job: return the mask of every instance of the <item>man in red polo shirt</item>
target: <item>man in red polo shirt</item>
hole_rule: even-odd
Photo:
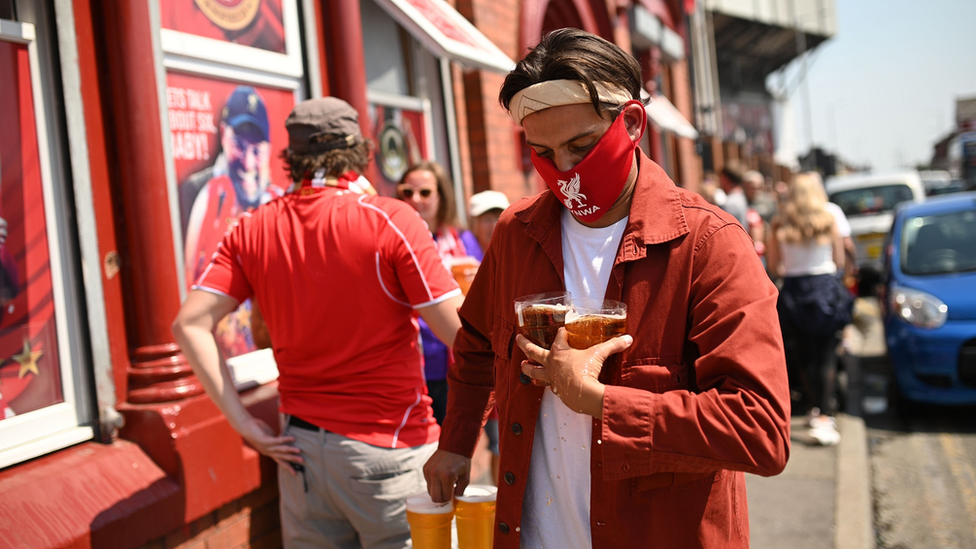
[[[208,267],[198,278],[173,324],[176,339],[207,391],[242,437],[263,454],[278,462],[283,535],[286,547],[404,547],[410,538],[405,516],[405,497],[426,489],[420,467],[435,450],[439,433],[426,392],[415,311],[431,326],[438,338],[451,345],[460,326],[457,311],[462,299],[458,286],[443,267],[427,227],[410,206],[394,199],[363,194],[361,175],[368,162],[372,142],[362,139],[356,110],[337,98],[319,98],[299,103],[288,118],[289,146],[283,154],[295,182],[286,194],[244,215],[227,232]],[[215,323],[249,297],[256,299],[265,317],[279,374],[280,410],[286,420],[280,436],[245,410],[211,335]]]

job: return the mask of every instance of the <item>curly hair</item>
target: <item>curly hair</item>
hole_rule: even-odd
[[[320,170],[324,170],[325,175],[338,176],[347,172],[353,171],[362,176],[369,163],[371,153],[374,147],[373,141],[366,138],[363,142],[349,147],[341,147],[322,153],[297,153],[288,148],[281,150],[280,157],[283,161],[292,181],[300,181],[313,175]],[[341,137],[325,135],[311,139],[313,143],[332,141],[344,141]]]
[[[815,242],[820,245],[829,242],[833,234],[835,223],[834,216],[826,209],[827,199],[820,175],[815,172],[804,172],[794,177],[786,202],[781,207],[779,216],[775,224],[775,236],[789,243]]]
[[[594,82],[613,83],[628,91],[634,99],[647,105],[649,99],[641,99],[642,81],[640,65],[633,57],[616,45],[600,37],[579,29],[563,28],[549,33],[526,55],[506,77],[499,93],[499,102],[508,111],[513,97],[522,90],[539,82],[564,79],[581,81],[586,85],[594,108],[598,114],[610,113],[614,117],[622,111],[622,105],[601,103]]]

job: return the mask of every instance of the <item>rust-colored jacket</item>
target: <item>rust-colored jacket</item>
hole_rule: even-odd
[[[790,397],[776,304],[777,292],[765,273],[748,236],[734,218],[710,206],[693,193],[675,187],[661,168],[640,154],[640,175],[605,297],[628,303],[627,331],[635,338],[632,346],[605,366],[600,379],[606,385],[602,421],[593,419],[591,462],[591,526],[593,548],[748,548],[749,532],[744,472],[770,476],[783,471],[789,455]],[[501,461],[494,547],[518,548],[524,491],[543,388],[532,386],[519,370],[524,356],[514,341],[517,329],[512,300],[522,295],[564,289],[560,228],[561,205],[550,191],[516,203],[502,215],[482,265],[460,311],[463,325],[455,344],[456,364],[450,369],[448,412],[438,447],[464,456],[472,456],[493,390],[499,414]]]

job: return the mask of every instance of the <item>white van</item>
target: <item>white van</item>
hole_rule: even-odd
[[[894,207],[899,203],[909,201],[922,203],[925,199],[925,189],[917,171],[880,174],[855,174],[835,177],[828,179],[825,185],[829,200],[839,205],[849,220],[856,248],[858,265],[862,272],[862,276],[876,276],[881,270],[881,261],[883,241],[892,224]]]

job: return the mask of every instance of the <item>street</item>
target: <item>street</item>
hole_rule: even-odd
[[[888,402],[889,365],[884,355],[883,335],[876,300],[860,299],[857,309],[861,316],[856,320],[865,339],[856,342],[855,354],[860,353],[854,373],[861,372],[859,380],[851,379],[847,412],[860,412],[866,423],[876,538],[878,549],[976,548],[976,410],[972,407],[918,407],[902,413]]]
[[[976,425],[973,420],[975,410],[959,408],[925,410],[904,422],[890,410],[875,416],[866,416],[875,509],[875,524],[880,548],[976,548]]]

